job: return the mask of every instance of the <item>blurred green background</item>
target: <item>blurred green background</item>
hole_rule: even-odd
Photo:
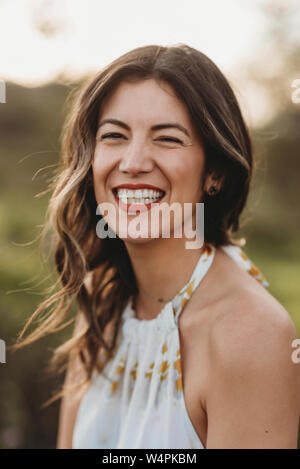
[[[38,234],[44,220],[49,194],[38,197],[34,196],[46,189],[55,165],[39,172],[40,168],[57,164],[59,153],[59,136],[64,118],[66,100],[70,92],[78,83],[64,83],[59,81],[46,86],[27,88],[6,82],[6,104],[0,104],[0,240],[1,252],[0,275],[1,294],[0,299],[0,338],[5,340],[7,345],[14,343],[18,333],[43,297],[44,290],[55,277],[51,260],[42,261],[37,242],[29,244]],[[300,180],[300,103],[292,102],[291,78],[300,78],[300,48],[289,44],[286,50],[278,29],[272,41],[276,40],[284,60],[279,71],[266,77],[258,68],[249,68],[246,72],[253,80],[272,94],[277,110],[263,126],[251,126],[251,133],[255,151],[256,169],[248,205],[243,214],[241,231],[237,234],[246,238],[247,244],[243,249],[260,269],[270,284],[269,290],[288,311],[300,337]],[[72,331],[70,327],[59,333],[46,337],[14,354],[7,353],[7,363],[0,366],[1,377],[0,396],[0,448],[55,448],[57,432],[59,401],[42,410],[40,405],[53,395],[53,391],[61,384],[61,378],[47,375],[43,370],[52,352]]]

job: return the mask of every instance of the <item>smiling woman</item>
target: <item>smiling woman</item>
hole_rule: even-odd
[[[62,288],[41,304],[20,334],[21,338],[33,318],[50,305],[54,310],[41,326],[14,348],[18,348],[58,329],[70,313],[72,302],[76,300],[78,309],[73,337],[57,349],[51,362],[52,370],[68,358],[64,389],[49,402],[63,395],[57,443],[57,448],[296,448],[299,413],[299,369],[291,359],[291,345],[296,336],[295,328],[286,310],[266,289],[268,282],[241,248],[245,240],[233,240],[232,235],[239,230],[239,219],[247,200],[253,168],[251,140],[232,89],[223,74],[211,60],[199,51],[182,44],[170,47],[151,45],[132,50],[111,63],[88,82],[76,98],[63,130],[62,167],[50,203],[50,220],[56,240],[55,261]],[[151,236],[156,220],[150,217],[164,205],[168,207],[191,205],[193,223],[197,221],[197,204],[204,204],[203,230],[204,238],[200,248],[186,249],[186,233],[176,237],[177,229],[184,227],[187,219],[163,213],[156,238]],[[118,225],[113,215],[100,212],[101,218],[114,235],[101,239],[96,235],[97,209],[103,203],[109,203],[119,217]],[[140,221],[143,236],[124,236],[124,227],[137,220],[137,210],[145,212]],[[170,224],[170,237],[163,236]]]

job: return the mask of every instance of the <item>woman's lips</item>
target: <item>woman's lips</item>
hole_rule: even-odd
[[[159,199],[153,202],[145,204],[144,203],[138,204],[139,203],[126,204],[119,199],[114,191],[112,191],[114,197],[120,208],[128,213],[136,214],[136,213],[149,210],[154,206],[159,204],[162,200],[164,198],[165,194]]]

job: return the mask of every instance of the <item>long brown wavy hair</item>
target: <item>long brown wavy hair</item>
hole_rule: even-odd
[[[197,133],[204,145],[205,165],[202,184],[207,174],[213,172],[219,177],[224,176],[221,190],[213,197],[205,195],[201,202],[205,203],[204,224],[204,239],[216,247],[229,244],[241,245],[240,241],[230,238],[239,228],[239,218],[247,200],[252,172],[252,147],[248,131],[232,88],[220,70],[205,54],[182,43],[174,46],[166,47],[155,45],[140,47],[126,53],[112,62],[76,91],[62,131],[61,160],[59,171],[53,182],[46,227],[51,227],[54,241],[54,256],[58,277],[55,290],[48,299],[42,302],[26,323],[12,349],[16,350],[48,334],[64,328],[75,320],[79,312],[83,312],[87,325],[86,330],[78,337],[73,337],[56,348],[48,366],[47,371],[62,372],[66,368],[70,359],[76,357],[81,361],[86,377],[78,386],[89,385],[94,369],[101,371],[98,355],[101,350],[108,360],[113,356],[123,310],[130,296],[138,293],[134,272],[124,242],[118,237],[101,239],[96,236],[96,223],[100,220],[96,216],[97,203],[95,198],[91,166],[95,145],[99,113],[103,100],[112,93],[122,81],[136,81],[151,78],[169,83],[178,97],[184,102],[194,124]],[[29,336],[21,340],[30,323],[40,314],[50,308],[50,313]],[[104,340],[104,331],[109,323],[114,326],[111,342]],[[63,389],[46,402],[46,406],[66,393]],[[86,277],[91,278],[91,289],[86,286]],[[77,304],[77,312],[72,318],[72,307]],[[72,320],[64,322],[70,315]]]

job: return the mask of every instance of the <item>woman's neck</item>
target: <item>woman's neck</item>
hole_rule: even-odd
[[[194,269],[204,248],[204,245],[197,249],[186,249],[186,238],[161,238],[151,240],[147,242],[135,243],[125,242],[133,268],[139,292],[134,302],[134,307],[136,312],[136,316],[140,319],[152,319],[156,317],[167,302],[175,296],[189,280]],[[159,302],[158,297],[168,301]]]

